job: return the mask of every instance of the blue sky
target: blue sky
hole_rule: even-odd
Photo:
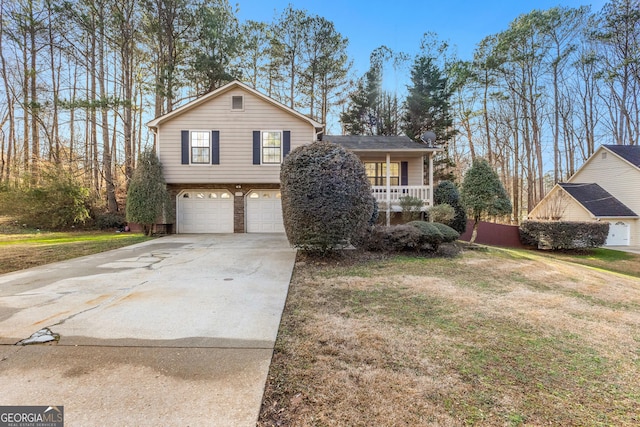
[[[271,22],[277,11],[278,16],[290,2],[295,8],[308,10],[309,14],[319,15],[333,22],[340,33],[349,39],[349,53],[354,62],[354,70],[357,76],[362,75],[368,67],[368,60],[370,52],[383,44],[396,51],[402,51],[411,54],[417,53],[422,35],[429,31],[437,33],[440,40],[444,40],[457,47],[458,56],[462,59],[471,59],[475,47],[485,36],[503,31],[517,16],[535,9],[547,9],[555,6],[576,7],[583,5],[590,5],[593,11],[599,11],[607,1],[601,0],[452,0],[447,1],[419,0],[236,0],[239,10],[239,17],[241,21],[249,19]]]

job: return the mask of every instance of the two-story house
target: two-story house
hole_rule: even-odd
[[[528,215],[529,219],[536,220],[599,221],[606,221],[610,223],[609,235],[606,242],[606,246],[636,246],[640,245],[640,176],[640,146],[610,145],[602,145],[566,183],[558,183]]]
[[[432,204],[432,155],[441,148],[413,141],[406,137],[364,137],[323,135],[324,125],[235,80],[147,124],[156,137],[156,147],[170,193],[176,202],[176,223],[173,228],[174,232],[181,233],[284,232],[280,199],[280,165],[289,152],[297,147],[323,139],[342,145],[356,153],[363,161],[375,195],[381,205],[381,209],[399,210],[398,198],[405,195],[423,198],[426,207]]]

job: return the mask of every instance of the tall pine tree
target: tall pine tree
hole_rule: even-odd
[[[453,163],[448,154],[447,147],[448,142],[456,132],[451,128],[453,121],[450,111],[450,102],[453,92],[448,84],[447,78],[435,63],[432,57],[420,56],[416,60],[411,71],[411,79],[412,85],[408,89],[408,93],[405,103],[405,110],[402,129],[407,136],[417,141],[424,132],[431,131],[436,134],[436,141],[440,144],[444,144],[445,152],[436,157],[434,176],[437,180],[454,180],[452,169]]]

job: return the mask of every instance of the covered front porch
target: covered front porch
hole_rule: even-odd
[[[424,211],[434,204],[431,192],[431,186],[407,186],[397,185],[399,186],[372,186],[372,191],[375,199],[380,207],[389,205],[391,211],[396,212],[402,211],[400,203],[403,197],[411,197],[423,200],[423,206],[420,211]]]
[[[433,157],[436,152],[443,151],[442,147],[415,141],[405,136],[360,136],[344,135],[336,136],[326,135],[322,139],[340,145],[356,154],[364,164],[367,176],[372,186],[373,194],[378,203],[380,211],[389,213],[402,211],[400,203],[404,197],[412,197],[422,200],[423,204],[420,210],[424,211],[433,205]]]

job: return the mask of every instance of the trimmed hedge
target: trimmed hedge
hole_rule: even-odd
[[[370,229],[370,223],[375,222],[377,210],[369,181],[366,176],[364,165],[356,155],[335,144],[323,142],[314,143],[296,148],[284,160],[280,173],[284,227],[290,244],[302,250],[324,253],[351,243],[357,245],[362,236]]]
[[[452,242],[458,239],[459,235],[456,231],[444,224],[421,221],[413,221],[406,224],[390,226],[379,226],[374,228],[371,232],[365,246],[367,250],[374,251],[400,252],[405,251],[437,251],[441,244]]]
[[[422,234],[420,230],[415,227],[405,224],[400,225],[386,226],[376,226],[370,233],[364,245],[367,250],[379,252],[391,252],[414,251],[420,250],[421,240]]]
[[[422,233],[421,243],[423,248],[430,246],[435,252],[441,244],[453,242],[459,238],[459,232],[444,224],[432,222],[418,221],[413,221],[407,224],[418,228]]]
[[[521,242],[526,245],[549,250],[568,250],[577,249],[596,248],[604,245],[608,236],[609,230],[609,222],[603,222],[544,221],[543,221],[524,221],[519,228]]]

